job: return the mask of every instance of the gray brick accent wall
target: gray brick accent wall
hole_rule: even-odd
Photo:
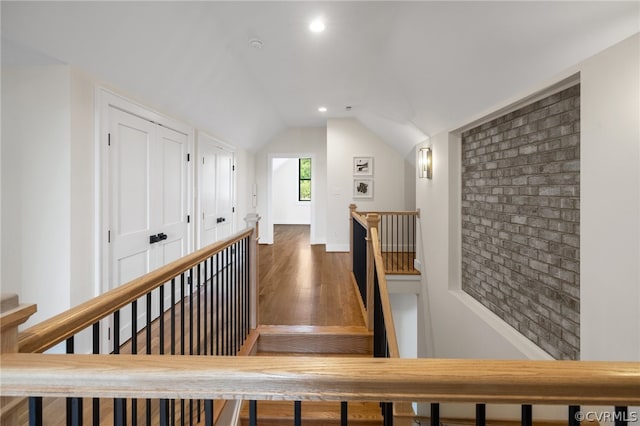
[[[579,359],[580,306],[579,302],[580,194],[580,86],[576,85],[462,133],[461,201],[462,231],[462,289],[547,352],[557,359]]]

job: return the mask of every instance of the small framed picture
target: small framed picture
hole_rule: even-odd
[[[373,157],[363,156],[353,157],[353,176],[373,176]]]
[[[354,179],[353,184],[353,198],[360,198],[369,199],[373,198],[373,180],[369,179]]]

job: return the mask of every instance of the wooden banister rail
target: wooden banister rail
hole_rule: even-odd
[[[43,352],[62,342],[123,307],[131,303],[206,259],[239,241],[251,235],[255,230],[247,229],[232,236],[225,241],[212,244],[141,277],[133,280],[114,289],[27,329],[20,333],[18,337],[19,352],[26,353],[34,353]]]
[[[384,267],[384,263],[381,252],[378,230],[374,228],[371,233],[377,277],[384,320],[386,331],[386,335],[390,358],[400,358],[399,348],[395,328],[389,294],[387,286],[386,275]]]
[[[158,398],[296,400],[409,401],[473,402],[525,404],[640,405],[640,365],[633,362],[465,360],[439,359],[326,358],[294,357],[282,362],[282,357],[222,357],[138,355],[134,356],[21,354],[5,354],[0,357],[1,396],[32,396],[122,398]]]

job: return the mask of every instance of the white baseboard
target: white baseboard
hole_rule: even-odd
[[[326,244],[326,251],[329,252],[349,252],[350,250],[349,244]]]

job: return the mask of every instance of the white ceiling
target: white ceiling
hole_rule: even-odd
[[[3,62],[50,60],[72,64],[154,106],[234,144],[254,151],[285,127],[324,126],[327,117],[354,116],[404,155],[425,138],[552,78],[564,70],[640,30],[640,2],[482,2],[379,2],[265,2],[150,2],[2,2]],[[315,16],[324,16],[327,28],[323,34],[311,34],[307,25]],[[248,46],[251,38],[259,38],[264,44],[260,50]],[[324,115],[316,110],[322,104],[329,109]]]

